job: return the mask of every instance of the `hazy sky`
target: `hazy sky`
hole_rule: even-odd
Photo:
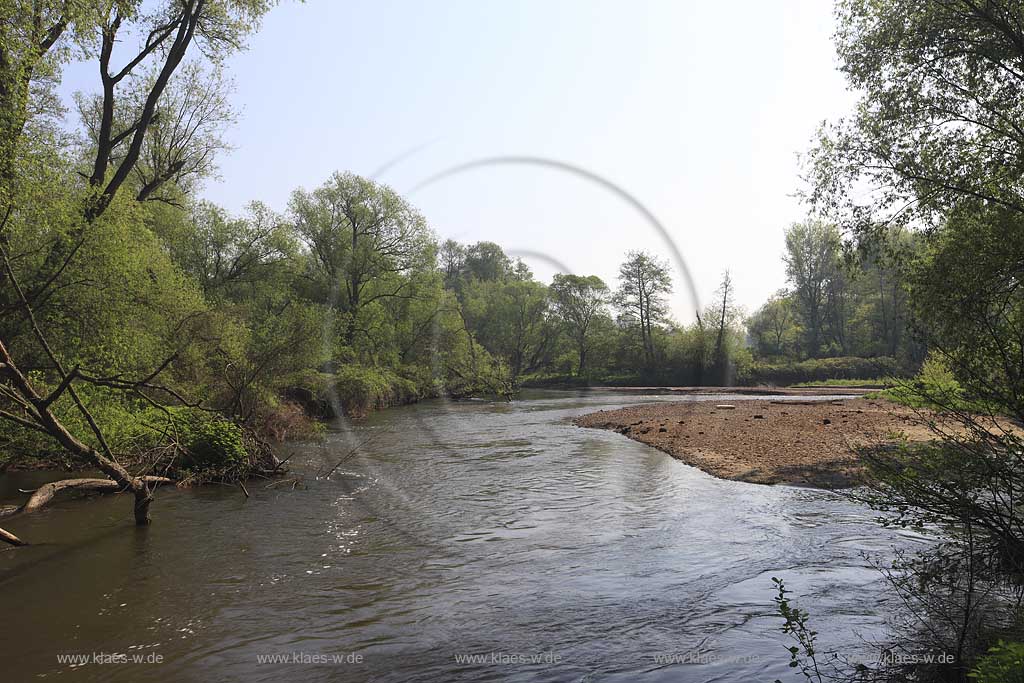
[[[784,283],[783,229],[805,212],[792,193],[799,187],[797,153],[805,151],[819,121],[842,115],[853,103],[834,64],[832,4],[824,0],[757,0],[723,3],[692,0],[431,0],[308,0],[303,4],[287,2],[272,11],[247,51],[229,62],[243,119],[228,135],[237,149],[220,162],[222,180],[207,183],[206,197],[234,211],[256,198],[284,211],[292,189],[316,187],[337,169],[369,176],[394,161],[378,176],[419,206],[438,235],[464,241],[493,240],[512,252],[538,252],[578,273],[599,275],[612,285],[625,251],[641,247],[668,256],[666,245],[637,209],[601,185],[560,170],[530,165],[481,166],[412,190],[441,171],[477,160],[505,156],[542,157],[580,167],[613,183],[639,200],[666,228],[689,266],[704,304],[727,267],[734,275],[739,303],[752,310]],[[69,68],[63,90],[95,89],[94,66]],[[678,319],[691,321],[693,306],[678,275],[673,307]],[[544,281],[555,272],[549,262],[532,256],[524,259]]]

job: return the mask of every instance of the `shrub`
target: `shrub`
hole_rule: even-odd
[[[859,357],[835,357],[831,358],[810,359],[795,363],[779,364],[753,363],[743,368],[737,379],[738,383],[744,385],[767,384],[785,386],[798,383],[837,379],[848,380],[870,380],[880,377],[901,377],[906,375],[906,371],[896,359],[889,357],[863,358]]]
[[[582,377],[569,374],[557,374],[535,373],[520,376],[519,381],[519,386],[526,388],[553,388],[557,389],[568,388],[583,388],[587,387],[591,384],[591,380],[587,377]]]
[[[180,420],[176,420],[179,442],[185,452],[180,463],[183,468],[210,473],[214,472],[240,474],[248,470],[248,456],[244,441],[243,430],[237,424],[218,415],[196,411],[188,411]]]
[[[967,676],[978,683],[1024,683],[1024,643],[1016,642],[1007,643],[1000,640],[998,644],[989,649],[987,654],[979,659],[976,666]]]
[[[930,353],[919,373],[912,380],[900,383],[886,392],[887,397],[897,402],[915,407],[948,408],[963,406],[965,402],[962,388],[944,360],[938,354]]]
[[[332,398],[336,399],[344,415],[361,417],[371,410],[413,402],[420,398],[420,392],[415,382],[384,368],[374,368],[356,365],[344,365],[335,374]]]
[[[258,434],[267,439],[278,442],[283,442],[289,438],[302,439],[312,438],[322,433],[323,429],[323,424],[310,415],[302,404],[287,400],[277,400],[273,405],[269,405],[258,415],[256,429]]]

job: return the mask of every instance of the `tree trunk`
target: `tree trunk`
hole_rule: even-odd
[[[108,457],[73,436],[51,410],[47,401],[38,394],[22,371],[16,365],[2,339],[0,339],[0,359],[6,374],[20,395],[24,397],[35,410],[34,419],[38,421],[39,428],[58,442],[68,451],[90,461],[112,480],[109,485],[126,490],[131,490],[136,496],[136,521],[141,524],[148,523],[148,512],[151,494],[146,477],[137,477],[132,475],[112,457]],[[68,381],[65,388],[72,396],[102,442],[106,446],[98,429],[87,410],[78,398],[71,385]],[[66,379],[72,377],[62,372]]]
[[[27,501],[20,507],[13,507],[0,508],[0,517],[5,517],[34,512],[40,509],[51,502],[58,492],[68,489],[90,491],[104,493],[115,493],[123,491],[127,488],[112,479],[92,478],[80,478],[55,481],[44,485],[35,490]],[[140,490],[144,489],[147,494],[141,497],[139,491],[134,491],[136,502],[135,511],[138,524],[141,510],[142,519],[148,519],[148,509],[153,497],[149,484],[172,483],[171,479],[165,477],[149,476],[140,478],[141,485]]]
[[[141,488],[135,491],[135,499],[134,510],[135,522],[137,526],[148,526],[151,522],[149,511],[153,498],[148,482],[144,480]]]

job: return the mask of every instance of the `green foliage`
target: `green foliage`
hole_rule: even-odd
[[[798,320],[796,302],[784,289],[774,295],[746,321],[746,326],[754,342],[756,351],[761,358],[792,357],[799,355],[798,344],[803,332]]]
[[[894,567],[888,578],[907,607],[908,637],[934,651],[955,652],[957,661],[948,668],[961,675],[996,635],[1019,642],[1022,619],[1019,590],[1024,572],[1024,539],[1021,532],[1020,492],[1024,487],[1020,437],[1008,426],[1024,417],[1024,296],[1019,283],[1024,254],[1024,199],[1020,155],[1024,77],[1012,64],[1020,63],[1024,41],[1024,10],[1016,2],[917,2],[913,0],[845,0],[838,5],[836,41],[842,69],[860,100],[852,116],[823,130],[808,165],[813,207],[850,231],[862,252],[874,246],[882,226],[924,228],[912,239],[898,235],[876,274],[889,303],[879,321],[889,324],[902,307],[917,340],[931,355],[916,380],[901,383],[889,393],[902,402],[938,410],[931,423],[939,443],[867,454],[875,478],[864,497],[892,522],[935,534],[936,544]],[[1017,647],[997,651],[987,678],[1001,681],[1020,670]]]
[[[991,206],[1011,207],[1018,213],[1023,205],[1021,176],[1024,172],[1012,150],[1019,150],[1024,107],[1021,97],[1024,76],[1011,66],[1021,58],[1024,13],[1018,3],[999,0],[992,2],[920,2],[916,0],[845,0],[837,5],[836,48],[851,91],[861,98],[851,116],[824,129],[808,160],[812,199],[819,210],[830,212],[855,232],[869,232],[880,223],[922,224],[936,229],[962,201],[979,201]]]
[[[902,266],[920,247],[919,241],[903,228],[880,229],[862,237],[856,244],[844,243],[836,226],[819,219],[810,219],[787,229],[785,261],[790,288],[777,293],[746,321],[760,359],[777,362],[832,356],[895,357],[908,366],[920,361],[920,349],[910,332],[910,313],[907,275]]]
[[[653,254],[634,250],[628,252],[619,272],[619,285],[612,298],[612,303],[619,310],[621,322],[638,333],[643,355],[643,364],[647,369],[653,366],[657,353],[657,346],[654,340],[655,328],[668,320],[668,307],[666,298],[672,291],[672,279],[667,261]]]
[[[797,644],[789,647],[790,657],[789,667],[798,669],[807,682],[816,681],[820,683],[823,679],[817,659],[816,647],[817,631],[811,630],[808,624],[810,614],[791,604],[787,596],[791,591],[786,590],[783,579],[771,577],[777,593],[773,600],[775,602],[777,611],[784,621],[781,631],[794,639]]]
[[[897,377],[903,374],[901,366],[895,359],[883,357],[875,358],[847,357],[811,359],[795,363],[775,364],[754,362],[738,377],[740,383],[746,385],[757,385],[762,384],[782,386],[812,382],[825,382],[831,380],[845,380],[868,381],[880,377]]]
[[[1024,683],[1024,643],[1018,642],[1005,642],[1001,640],[995,645],[991,647],[985,655],[979,659],[975,667],[967,676],[977,683]]]
[[[46,291],[35,300],[35,317],[66,367],[76,367],[96,377],[143,378],[168,360],[186,355],[183,351],[206,321],[207,307],[193,282],[176,268],[157,237],[145,227],[146,208],[131,202],[117,201],[83,233],[77,236],[70,230],[77,219],[58,201],[47,210],[37,205],[9,225],[7,248],[24,291]],[[18,359],[25,367],[52,367],[22,314],[5,316],[5,342],[18,351]],[[50,261],[62,255],[69,239],[73,241],[68,262],[60,265],[55,285],[45,290],[52,277]],[[57,386],[54,373],[45,373],[37,379],[45,386]],[[79,435],[88,440],[91,429]],[[8,288],[2,293],[9,297],[14,293]]]
[[[896,402],[916,408],[947,409],[970,408],[964,397],[962,388],[947,364],[939,354],[933,353],[928,356],[917,376],[911,380],[895,382],[893,386],[884,392],[886,397]]]
[[[333,378],[333,387],[328,390],[331,398],[337,401],[346,416],[364,416],[368,411],[416,401],[422,396],[415,382],[400,376],[385,368],[374,368],[351,365],[347,365],[336,372]]]
[[[482,241],[466,247],[462,267],[464,277],[481,281],[495,281],[507,279],[513,273],[513,264],[499,245],[492,242]]]
[[[311,192],[298,190],[293,193],[290,205],[294,228],[308,249],[304,273],[315,288],[309,293],[315,301],[338,311],[344,315],[343,343],[357,351],[357,337],[368,336],[378,323],[379,305],[386,299],[409,296],[410,274],[431,268],[435,259],[436,244],[424,218],[413,206],[390,188],[350,173],[336,173],[322,186]]]
[[[139,398],[123,392],[100,386],[82,384],[77,388],[80,398],[98,424],[102,426],[104,438],[114,452],[123,455],[126,461],[130,462],[166,442],[163,433],[168,427],[167,416]],[[0,468],[6,459],[29,463],[55,461],[68,468],[83,468],[91,464],[71,458],[53,438],[37,431],[25,429],[8,421],[0,421]],[[87,444],[99,450],[101,446],[85,418],[68,396],[63,396],[53,407],[56,414],[68,430],[77,435]],[[36,372],[31,378],[38,389],[44,393],[56,387],[48,383],[43,374]]]
[[[787,276],[794,288],[794,296],[806,335],[805,345],[809,356],[814,357],[820,355],[828,314],[827,305],[841,285],[842,275],[840,258],[841,240],[836,226],[814,219],[792,225],[786,232],[786,253],[784,257]]]
[[[549,306],[548,287],[531,279],[474,279],[467,281],[462,290],[462,308],[463,314],[476,339],[488,352],[506,360],[513,380],[523,373],[535,370],[548,360],[556,333],[549,319]]]
[[[205,471],[234,472],[248,467],[248,454],[243,438],[243,431],[237,424],[218,415],[199,411],[183,411],[183,415],[174,421],[180,445],[185,449],[180,462],[180,467],[193,471]]]
[[[282,281],[290,276],[289,269],[295,268],[298,254],[298,240],[287,220],[259,202],[249,204],[243,217],[233,218],[222,209],[207,202],[196,202],[187,212],[162,204],[152,207],[150,223],[180,268],[195,280],[208,300],[244,300],[260,292],[267,282]]]
[[[1004,210],[966,205],[951,216],[941,231],[928,238],[923,253],[910,267],[910,288],[916,320],[922,334],[927,336],[934,355],[949,369],[967,400],[999,409],[1001,413],[1024,419],[1024,370],[1021,359],[1024,355],[1024,292],[1019,285],[1021,268],[1024,263],[1024,241],[1021,236],[1024,225],[1024,214]]]
[[[803,382],[790,386],[798,388],[801,387],[856,387],[883,388],[892,385],[894,380],[889,377],[876,377],[865,379],[831,379]],[[877,394],[881,395],[882,391]]]
[[[587,359],[598,344],[596,337],[603,331],[601,318],[606,317],[605,308],[609,298],[609,291],[607,286],[599,277],[556,274],[550,289],[554,310],[563,328],[575,344],[577,353],[576,373],[581,376],[587,372]]]

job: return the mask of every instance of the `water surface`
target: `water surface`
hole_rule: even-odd
[[[596,409],[678,398],[604,393],[538,392],[514,403],[435,402],[384,411],[356,424],[338,423],[322,444],[297,444],[290,465],[301,485],[250,482],[248,499],[236,488],[214,486],[185,491],[163,488],[153,508],[154,526],[133,528],[127,497],[62,501],[41,513],[7,521],[7,528],[39,546],[0,549],[1,643],[5,680],[220,681],[715,681],[794,680],[772,602],[771,576],[784,577],[825,641],[871,655],[863,640],[879,636],[888,609],[879,575],[864,556],[887,556],[892,546],[918,543],[920,539],[877,528],[872,513],[825,491],[721,481],[616,433],[573,427],[571,417]],[[33,485],[50,472],[0,476],[0,499],[17,500],[16,488]],[[130,662],[71,664],[57,656],[98,654]],[[320,477],[357,443],[365,445],[328,478]]]

